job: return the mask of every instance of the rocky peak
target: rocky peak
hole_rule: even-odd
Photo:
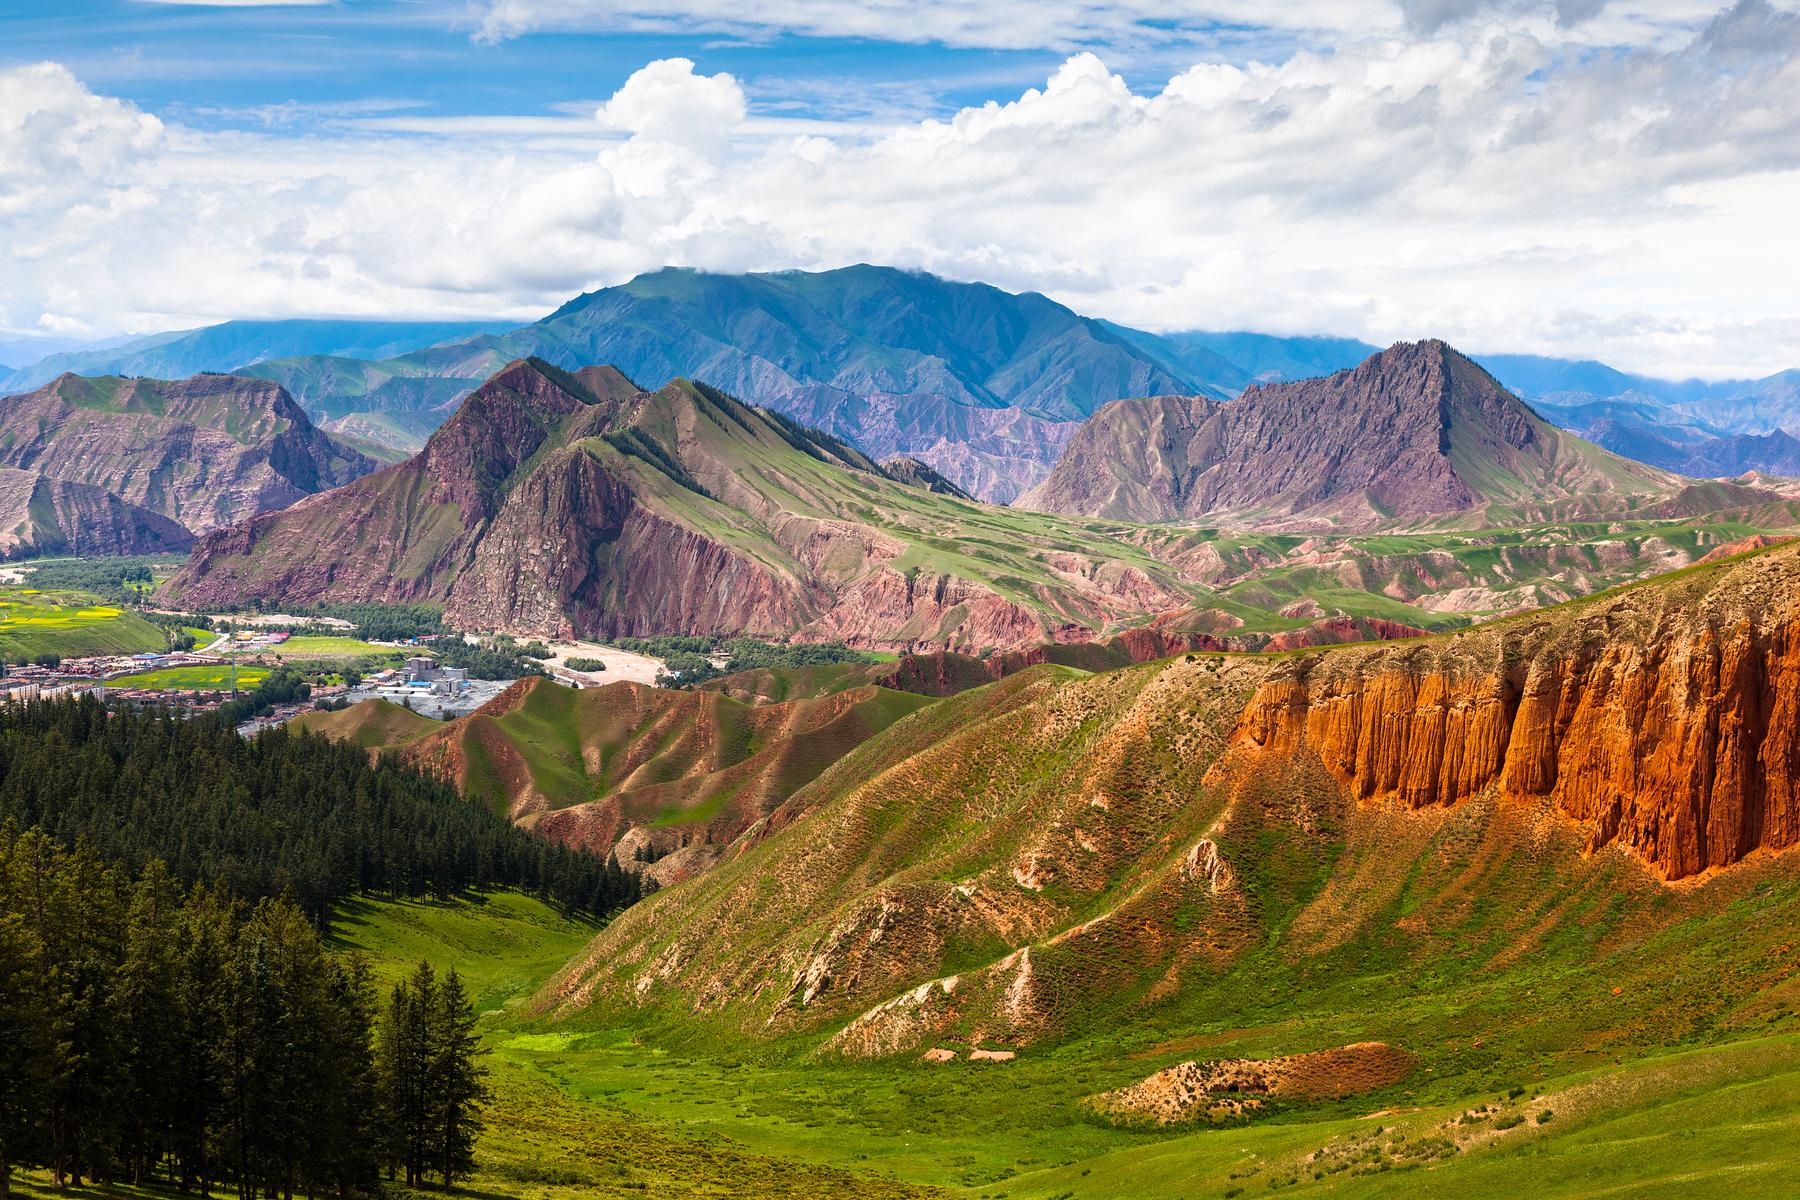
[[[1105,407],[1083,427],[1051,475],[1020,504],[1050,511],[1144,521],[1222,519],[1270,527],[1370,527],[1398,520],[1470,511],[1494,502],[1539,506],[1575,502],[1623,508],[1608,495],[1668,495],[1676,482],[1664,473],[1622,460],[1553,430],[1479,366],[1438,339],[1394,345],[1351,369],[1318,379],[1252,386],[1236,401],[1221,405],[1199,398],[1128,399]]]
[[[507,480],[549,440],[568,418],[596,404],[598,397],[578,378],[537,359],[515,360],[468,396],[454,415],[431,436],[420,456],[402,469],[419,471],[436,481],[448,501],[462,507],[465,528],[492,517]]]

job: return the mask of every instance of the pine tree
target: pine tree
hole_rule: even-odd
[[[434,1129],[432,1133],[435,1165],[447,1189],[459,1178],[466,1178],[474,1169],[474,1147],[482,1128],[481,1107],[491,1098],[480,1056],[484,1053],[475,1030],[476,1016],[460,978],[453,968],[442,981],[431,1016],[435,1025],[429,1091]]]
[[[114,1007],[118,1022],[117,1036],[122,1070],[121,1095],[125,1140],[122,1153],[135,1185],[145,1182],[168,1145],[181,1097],[177,1088],[178,1076],[168,1068],[181,1052],[179,1025],[173,1020],[180,980],[176,933],[181,893],[161,862],[153,860],[132,890],[125,934],[124,959],[114,978]]]
[[[10,1197],[10,1179],[15,1165],[33,1161],[41,1155],[39,1101],[45,1088],[50,1046],[43,1008],[31,985],[41,969],[41,945],[19,916],[8,911],[4,862],[7,847],[0,843],[0,1200]]]
[[[422,960],[411,976],[393,989],[379,1034],[378,1078],[386,1110],[385,1155],[390,1166],[403,1169],[407,1186],[419,1186],[433,1159],[433,1129],[432,1068],[436,1057],[433,1014],[438,1004],[438,985],[431,964]]]
[[[179,922],[179,978],[174,1010],[169,1016],[179,1047],[167,1067],[177,1099],[170,1141],[183,1188],[196,1187],[204,1194],[221,1172],[213,1154],[222,1108],[227,1061],[224,1031],[231,1000],[229,974],[239,933],[239,907],[219,888],[197,887],[190,893]]]
[[[371,1039],[375,1004],[368,960],[359,953],[332,959],[327,979],[328,1021],[321,1043],[320,1086],[332,1100],[315,1127],[314,1179],[340,1196],[377,1189],[380,1160],[378,1140],[371,1135],[378,1123],[373,1119],[379,1110],[376,1067]]]

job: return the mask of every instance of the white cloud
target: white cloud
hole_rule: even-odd
[[[1332,41],[1439,29],[1499,19],[1533,25],[1541,35],[1600,45],[1651,44],[1710,15],[1710,0],[1282,0],[1032,0],[1028,3],[996,3],[991,0],[655,0],[474,0],[478,40],[498,41],[542,30],[712,33],[752,41],[780,34],[999,49],[1074,49],[1234,42],[1247,31],[1328,38]]]
[[[1541,32],[1483,18],[1431,37],[1381,36],[1272,64],[1196,65],[1154,91],[1134,92],[1093,54],[1072,55],[1045,85],[1015,99],[865,136],[827,125],[807,134],[750,110],[739,82],[672,59],[643,67],[580,128],[459,125],[423,134],[410,115],[328,134],[198,133],[89,92],[59,67],[0,75],[0,330],[167,328],[235,314],[526,315],[666,262],[732,271],[885,262],[1048,293],[1084,311],[1154,328],[1239,328],[1355,334],[1377,341],[1437,334],[1467,348],[1593,355],[1626,367],[1677,374],[1764,373],[1799,360],[1790,281],[1800,275],[1791,215],[1800,208],[1800,17],[1747,0],[1672,46],[1578,55]]]
[[[1402,15],[1393,0],[1289,0],[1275,5],[1259,0],[1032,0],[1028,3],[996,3],[991,0],[657,0],[476,0],[479,38],[493,42],[539,30],[592,29],[650,32],[716,33],[743,39],[773,33],[1005,49],[1070,49],[1086,45],[1189,40],[1196,33],[1224,28],[1265,27],[1288,31],[1349,31],[1359,34],[1397,28]]]

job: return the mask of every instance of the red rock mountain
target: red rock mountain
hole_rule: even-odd
[[[1067,514],[1148,522],[1204,520],[1272,528],[1367,528],[1435,517],[1483,513],[1497,523],[1642,511],[1667,516],[1680,508],[1683,478],[1614,456],[1546,423],[1472,361],[1439,341],[1395,345],[1349,370],[1324,378],[1251,387],[1238,400],[1223,403],[1198,396],[1114,401],[1086,422],[1046,481],[1019,500],[1019,506]]]
[[[848,445],[685,380],[645,393],[612,368],[589,368],[573,376],[538,360],[521,360],[476,390],[412,460],[204,539],[166,593],[186,603],[233,604],[260,597],[286,604],[324,599],[434,602],[462,627],[546,634],[761,633],[902,649],[1018,647],[1061,636],[1066,640],[1177,607],[1190,599],[1173,568],[1113,540],[1046,518],[1041,532],[1022,533],[1011,511],[989,508],[902,481]]]
[[[178,381],[65,374],[33,392],[0,398],[0,465],[32,470],[47,478],[99,488],[133,508],[158,513],[195,534],[222,527],[347,482],[375,468],[372,460],[323,434],[279,385],[263,380],[209,374]]]

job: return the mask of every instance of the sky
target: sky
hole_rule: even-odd
[[[816,269],[873,261],[1047,294],[1082,312],[1154,330],[1235,329],[1356,336],[1380,344],[1435,335],[1467,350],[1587,357],[1662,376],[1749,377],[1800,365],[1800,0],[1187,0],[315,0],[0,0],[0,362],[18,363],[67,345],[247,317],[333,316],[534,320],[570,297],[668,264],[723,271]]]

